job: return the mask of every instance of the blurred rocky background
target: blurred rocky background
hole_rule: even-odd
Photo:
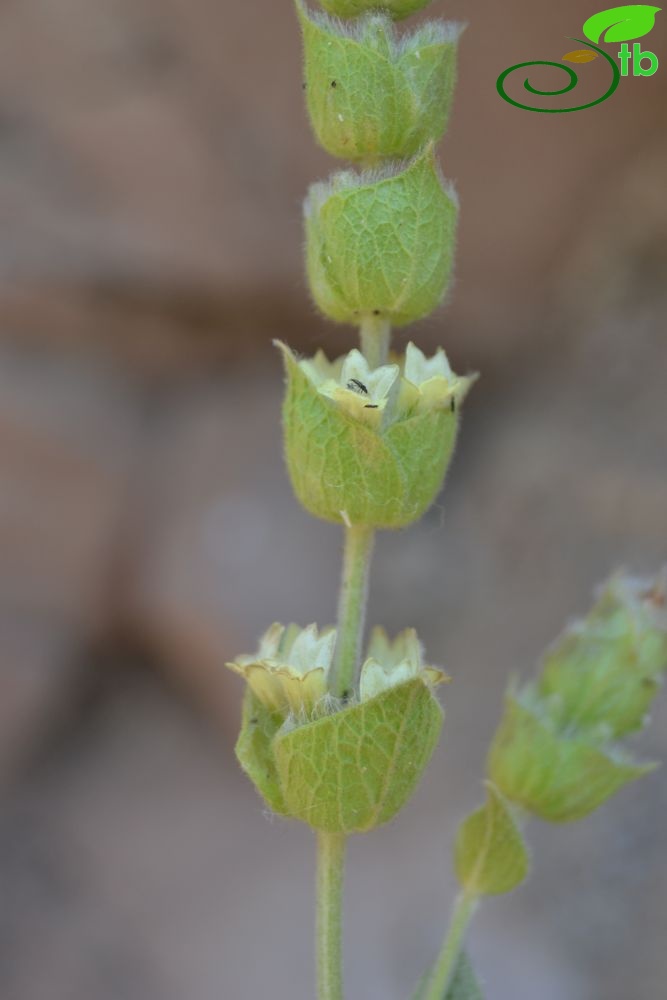
[[[275,619],[328,622],[335,612],[340,532],[306,517],[292,499],[280,456],[280,372],[270,338],[336,353],[353,345],[353,334],[320,322],[309,305],[301,267],[300,201],[309,182],[335,166],[314,147],[302,107],[298,31],[289,3],[176,0],[4,0],[0,10],[0,991],[1,1000],[290,1000],[312,997],[312,839],[307,831],[267,817],[232,756],[241,688],[221,667]],[[380,1000],[404,998],[436,950],[453,885],[448,850],[458,819],[480,798],[479,777],[509,671],[528,671],[565,620],[587,607],[593,585],[618,565],[649,574],[665,561],[667,517],[667,102],[667,67],[649,79],[625,79],[612,101],[576,115],[530,115],[501,102],[494,89],[499,71],[521,60],[561,58],[591,10],[569,0],[556,4],[451,0],[431,12],[471,21],[461,46],[459,98],[441,157],[463,200],[457,276],[449,307],[410,332],[423,345],[445,344],[456,368],[483,371],[467,407],[460,449],[442,501],[416,529],[381,538],[374,567],[371,620],[418,628],[431,657],[451,671],[445,740],[411,808],[392,825],[351,845],[346,962],[351,996]],[[664,847],[667,788],[657,772],[576,827],[531,829],[536,873],[526,889],[483,909],[470,944],[491,1000],[655,1000],[665,998],[667,881]],[[647,756],[667,757],[667,707],[663,701],[641,746]],[[667,28],[660,15],[647,47],[664,56]]]

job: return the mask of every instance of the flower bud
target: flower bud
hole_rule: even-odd
[[[366,13],[375,11],[380,7],[396,20],[405,18],[428,5],[432,0],[382,0],[382,3],[377,0],[320,0],[323,7],[330,13],[341,18],[354,18]]]
[[[429,360],[411,343],[405,357],[372,371],[358,350],[330,363],[321,351],[312,359],[298,361],[288,348],[281,344],[288,382],[283,411],[286,462],[296,497],[310,513],[329,521],[380,528],[400,528],[419,518],[434,500],[441,486],[454,449],[462,401],[475,377],[455,377],[442,350]]]
[[[445,132],[455,85],[457,46],[461,25],[433,21],[419,28],[415,33],[400,40],[396,36],[388,14],[371,14],[349,27],[324,15],[310,14],[300,1],[297,7],[303,31],[305,62],[306,99],[311,122],[318,142],[333,156],[373,165],[384,158],[409,158],[431,141],[436,142]]]
[[[519,693],[509,692],[506,699],[505,714],[492,744],[488,761],[489,778],[505,797],[546,821],[564,822],[580,819],[598,807],[627,783],[646,774],[654,768],[654,764],[637,764],[615,749],[604,750],[577,733],[559,732],[550,717],[546,705],[528,687]]]
[[[666,581],[636,580],[618,574],[603,590],[599,600],[587,618],[571,625],[546,654],[538,691],[548,701],[549,713],[557,725],[573,727],[604,739],[616,739],[642,727],[667,669],[667,632]]]
[[[313,300],[325,315],[336,321],[358,324],[365,318],[378,317],[396,325],[404,325],[429,314],[440,302],[447,288],[452,268],[458,205],[453,189],[442,182],[430,145],[402,171],[356,173],[349,171],[334,175],[329,182],[312,185],[305,205],[307,270]]]

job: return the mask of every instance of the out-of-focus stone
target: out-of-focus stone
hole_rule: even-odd
[[[240,684],[221,665],[244,648],[251,648],[259,635],[273,620],[322,621],[322,593],[330,595],[326,615],[334,614],[339,538],[337,530],[327,529],[304,513],[294,500],[283,465],[280,420],[282,371],[276,354],[272,370],[242,365],[228,378],[194,380],[171,392],[167,404],[155,417],[146,442],[142,514],[136,525],[135,571],[128,582],[127,611],[138,630],[147,633],[163,664],[235,733],[237,709],[232,691],[241,692]],[[322,565],[331,566],[331,574],[312,568],[307,575],[300,570],[302,552],[321,553]]]
[[[0,775],[8,772],[67,700],[85,645],[108,626],[117,564],[117,539],[124,515],[128,472],[132,462],[132,440],[129,432],[136,403],[123,380],[89,366],[67,364],[49,351],[36,355],[4,347],[0,353],[0,661]]]
[[[0,618],[0,655],[2,662],[0,669],[0,793],[35,747],[46,728],[51,726],[68,708],[75,674],[80,665],[76,659],[77,646],[71,634],[60,629],[53,620],[39,620],[35,614],[13,615],[3,608]]]

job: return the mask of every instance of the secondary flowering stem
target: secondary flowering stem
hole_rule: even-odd
[[[332,691],[341,698],[347,696],[354,690],[359,665],[367,599],[369,570],[375,529],[359,525],[346,527],[342,575],[338,609],[336,653]]]
[[[420,1000],[442,1000],[447,994],[461,951],[464,936],[478,903],[478,897],[463,892],[456,899],[449,927],[440,952]]]
[[[391,333],[391,327],[388,321],[381,318],[372,316],[364,319],[361,324],[360,331],[361,350],[372,370],[387,362]]]
[[[342,972],[342,896],[346,839],[344,835],[318,832],[317,890],[317,952],[318,996],[319,1000],[342,1000],[343,995]]]

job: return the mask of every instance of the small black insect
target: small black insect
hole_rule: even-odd
[[[450,409],[452,413],[456,413],[456,401],[454,397],[453,396],[450,402]]]
[[[334,79],[331,83],[331,87],[335,89],[337,86],[337,81],[335,80]]]
[[[379,316],[380,314],[380,310],[378,309],[374,309],[373,311],[373,315],[375,316]]]
[[[366,404],[364,408],[367,408],[374,409],[378,408],[378,404]]]
[[[355,378],[353,378],[348,381],[347,386],[348,390],[356,391],[360,392],[368,396],[368,391],[366,386],[359,380]]]

